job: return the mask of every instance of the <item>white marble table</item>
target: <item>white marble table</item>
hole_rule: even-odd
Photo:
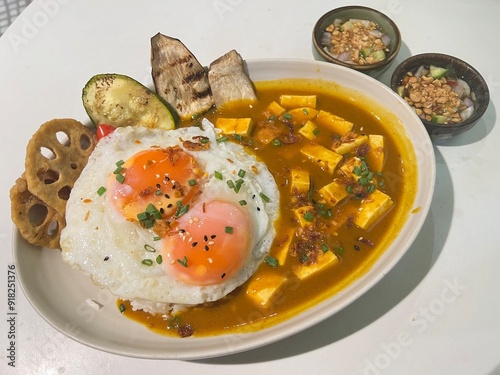
[[[37,126],[49,118],[68,116],[84,119],[85,113],[77,100],[81,87],[71,80],[71,72],[77,69],[89,76],[102,71],[124,71],[139,79],[149,79],[148,43],[143,43],[158,31],[176,36],[185,42],[201,61],[210,61],[235,47],[245,58],[286,57],[312,59],[311,34],[315,20],[331,8],[350,4],[345,1],[245,1],[241,0],[181,1],[114,1],[40,0],[31,4],[0,39],[0,106],[2,114],[0,201],[0,237],[1,241],[0,324],[0,374],[61,374],[202,373],[206,375],[271,373],[306,374],[500,374],[500,260],[499,231],[497,227],[500,178],[498,163],[500,136],[497,120],[500,104],[500,50],[497,46],[499,2],[495,0],[468,1],[464,0],[433,1],[381,0],[358,2],[384,11],[399,25],[403,38],[403,45],[396,63],[413,54],[424,52],[442,52],[458,56],[474,65],[488,81],[491,95],[490,107],[478,125],[468,133],[436,146],[437,182],[431,210],[422,231],[406,255],[384,279],[356,302],[320,324],[282,341],[241,354],[198,361],[169,361],[135,359],[104,353],[78,343],[58,332],[38,315],[17,287],[16,368],[8,367],[9,327],[6,302],[8,265],[13,263],[11,247],[12,235],[8,189],[23,169],[24,147]],[[47,87],[60,87],[64,82],[68,92],[48,92]],[[45,104],[34,113],[30,104],[39,101]],[[386,85],[392,69],[379,78]],[[52,63],[57,60],[64,68],[55,70]]]

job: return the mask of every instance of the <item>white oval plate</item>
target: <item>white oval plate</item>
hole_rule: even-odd
[[[150,331],[140,324],[121,316],[116,306],[116,298],[109,293],[94,286],[89,278],[62,262],[59,251],[30,246],[16,231],[13,237],[13,250],[20,283],[27,298],[40,315],[63,334],[91,347],[116,354],[133,357],[160,359],[199,359],[236,353],[265,345],[292,335],[320,322],[350,304],[379,281],[397,262],[411,245],[421,228],[429,210],[435,183],[435,160],[432,144],[420,120],[402,100],[386,86],[367,76],[337,65],[307,60],[265,59],[246,62],[252,80],[256,81],[286,78],[320,78],[360,92],[391,110],[401,121],[414,146],[418,162],[418,191],[414,207],[421,207],[419,212],[409,216],[400,234],[368,272],[349,286],[325,301],[282,323],[254,333],[183,339],[163,336]],[[92,300],[100,304],[102,308],[96,308]]]

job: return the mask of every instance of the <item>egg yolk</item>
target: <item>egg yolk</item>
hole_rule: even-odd
[[[157,148],[140,151],[124,162],[117,162],[117,168],[109,179],[108,188],[110,198],[117,209],[129,220],[134,221],[138,220],[138,214],[143,213],[151,203],[165,220],[175,213],[179,207],[186,206],[200,189],[201,171],[194,158],[179,147]]]
[[[176,278],[188,284],[201,286],[217,284],[236,275],[243,265],[250,252],[251,237],[251,225],[247,214],[241,207],[234,203],[218,200],[203,203],[199,202],[187,214],[179,218],[176,234],[164,238],[162,251],[164,258],[169,260],[166,266]]]

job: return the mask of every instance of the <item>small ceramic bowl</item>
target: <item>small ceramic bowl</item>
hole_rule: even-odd
[[[401,86],[404,78],[409,72],[419,74],[418,70],[423,68],[428,69],[431,65],[440,68],[444,68],[450,70],[444,77],[453,81],[465,81],[470,90],[469,98],[473,99],[473,108],[470,109],[469,117],[456,123],[448,124],[441,124],[435,120],[431,121],[421,117],[422,122],[430,136],[434,140],[443,140],[462,133],[470,129],[475,125],[485,112],[489,104],[490,98],[487,83],[478,71],[466,62],[458,58],[448,55],[436,53],[425,53],[410,57],[402,62],[394,71],[391,78],[391,88],[400,95],[405,96],[402,92]]]
[[[397,26],[389,17],[377,10],[371,8],[360,6],[347,6],[334,9],[323,15],[317,22],[313,30],[312,40],[313,44],[313,54],[316,59],[348,67],[375,77],[379,75],[386,70],[399,52],[401,45],[401,37],[400,32]],[[350,59],[345,56],[335,54],[328,51],[327,48],[332,46],[326,30],[330,25],[335,25],[343,30],[344,23],[351,20],[367,20],[376,23],[379,34],[386,35],[380,37],[386,45],[385,58],[379,61],[363,64],[349,62]]]

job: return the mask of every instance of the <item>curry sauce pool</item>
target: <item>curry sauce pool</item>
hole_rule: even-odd
[[[258,102],[250,106],[225,108],[209,113],[206,117],[217,125],[217,119],[238,119],[248,127],[237,133],[226,120],[221,141],[236,142],[244,146],[266,164],[276,180],[281,195],[280,216],[275,225],[277,234],[269,253],[250,280],[221,300],[187,309],[173,316],[154,315],[132,310],[126,301],[118,301],[124,315],[143,324],[156,333],[178,336],[205,336],[256,331],[279,323],[330,297],[363,275],[383,253],[398,234],[413,209],[417,183],[416,156],[409,140],[400,132],[399,119],[374,101],[356,92],[322,80],[289,79],[256,83]],[[331,114],[342,126],[333,128],[323,118],[332,119]],[[325,153],[329,160],[313,154],[325,149],[338,154]],[[290,96],[296,105],[285,104],[281,100],[284,95]],[[315,97],[315,104],[298,102],[307,97]],[[370,136],[380,136],[384,143],[374,143]],[[363,220],[358,217],[365,213]]]

